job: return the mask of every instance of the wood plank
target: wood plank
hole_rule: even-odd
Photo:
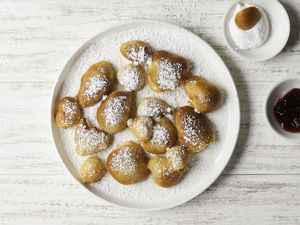
[[[160,224],[225,224],[238,225],[262,224],[266,225],[281,224],[295,225],[300,223],[300,195],[298,190],[300,183],[300,176],[257,175],[237,176],[228,175],[220,177],[217,182],[204,193],[187,203],[175,208],[158,212],[148,212],[127,210],[106,204],[78,186],[70,176],[42,176],[0,176],[0,220],[2,225],[37,224],[51,224],[78,225],[84,224],[95,225],[100,223],[104,225],[119,225],[121,220],[123,224],[145,224],[149,225]]]
[[[283,1],[291,16],[292,26],[292,36],[284,51],[277,57],[264,63],[250,63],[234,56],[225,45],[222,35],[222,19],[227,8],[233,3],[229,0],[217,1],[173,1],[169,0],[159,1],[145,0],[138,3],[134,0],[126,1],[126,10],[124,10],[124,2],[107,0],[99,2],[94,0],[86,2],[63,1],[55,0],[50,3],[26,1],[2,1],[0,11],[0,38],[1,42],[0,61],[0,81],[55,81],[61,69],[71,55],[87,40],[111,24],[115,24],[119,21],[142,19],[155,19],[178,24],[191,30],[202,37],[215,48],[228,65],[233,71],[238,70],[239,76],[245,76],[245,80],[249,79],[248,75],[251,75],[251,79],[259,79],[270,80],[269,77],[281,77],[285,74],[299,75],[298,64],[300,53],[300,43],[297,32],[298,28],[299,11],[294,10],[300,8],[300,2],[296,0]]]
[[[242,224],[287,225],[300,225],[300,164],[300,142],[290,142],[277,136],[271,129],[264,118],[263,105],[265,96],[276,82],[288,77],[299,77],[300,43],[299,23],[300,19],[300,0],[281,0],[288,12],[291,22],[291,33],[288,44],[278,56],[268,61],[255,63],[242,60],[233,55],[225,44],[222,35],[222,19],[227,8],[232,4],[232,0],[197,0],[181,1],[163,0],[159,1],[147,0],[140,1],[132,0],[123,1],[115,0],[90,1],[58,0],[46,1],[0,0],[0,145],[1,149],[0,166],[0,225],[34,224],[65,225],[90,224],[112,225],[127,224],[144,224],[148,225],[163,224],[213,224],[238,225]],[[234,156],[221,177],[206,192],[187,203],[176,208],[159,212],[145,212],[125,210],[111,205],[98,199],[81,188],[68,174],[57,154],[50,137],[49,120],[49,106],[51,91],[61,69],[68,59],[85,41],[113,24],[117,24],[121,21],[134,21],[138,19],[154,19],[178,24],[189,29],[205,39],[220,54],[229,68],[236,83],[240,95],[242,115],[241,133]]]

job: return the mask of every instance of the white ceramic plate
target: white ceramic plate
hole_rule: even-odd
[[[238,96],[235,85],[229,71],[223,61],[209,45],[195,34],[180,27],[160,22],[149,21],[137,22],[139,23],[126,24],[114,27],[99,34],[80,47],[63,68],[55,87],[51,104],[51,124],[53,138],[60,156],[71,174],[79,181],[77,170],[85,158],[75,155],[74,128],[60,129],[55,125],[54,118],[55,103],[58,98],[68,95],[75,96],[78,90],[81,76],[88,67],[98,61],[105,59],[110,61],[116,69],[128,62],[119,54],[119,47],[122,42],[137,39],[146,41],[155,49],[164,49],[184,56],[193,62],[193,72],[204,77],[224,90],[226,94],[226,102],[220,109],[207,115],[216,126],[218,134],[218,141],[210,146],[204,151],[191,157],[190,165],[181,182],[177,185],[167,189],[156,186],[149,177],[146,181],[131,185],[120,185],[108,174],[97,184],[81,185],[99,197],[109,202],[120,206],[144,210],[155,210],[173,207],[181,204],[195,197],[211,185],[222,172],[229,160],[234,150],[239,133],[240,121],[240,112]],[[175,91],[157,95],[174,107],[187,105],[188,101],[183,88],[179,88]],[[115,135],[112,147],[99,153],[98,156],[104,161],[111,150],[126,140],[134,140],[129,128]],[[95,115],[98,105],[84,109],[84,116],[93,124],[97,126]],[[138,101],[147,96],[155,94],[146,87],[136,95]]]
[[[288,40],[290,32],[290,23],[288,15],[284,7],[276,0],[241,0],[235,2],[228,10],[224,18],[223,29],[223,33],[225,41],[228,46],[232,51],[234,53],[240,57],[253,61],[264,61],[274,57],[283,49]],[[249,50],[238,50],[235,45],[232,39],[230,34],[228,25],[230,20],[234,14],[234,6],[239,2],[252,4],[256,4],[262,8],[266,13],[271,27],[269,32],[269,36],[265,43],[261,46],[255,49]]]
[[[265,113],[267,120],[271,126],[277,133],[286,138],[293,139],[299,141],[300,135],[299,133],[294,133],[288,132],[282,129],[279,124],[276,120],[273,114],[273,109],[278,100],[288,93],[291,89],[296,88],[300,88],[300,79],[290,79],[282,81],[275,85],[268,96],[267,97],[265,103]]]

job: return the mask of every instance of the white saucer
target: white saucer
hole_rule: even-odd
[[[280,82],[274,86],[267,98],[265,102],[265,114],[269,123],[274,130],[283,137],[291,139],[300,140],[300,134],[298,133],[294,133],[288,132],[282,129],[279,124],[276,120],[273,114],[273,108],[279,99],[283,97],[289,91],[294,88],[300,88],[300,79],[289,79]]]
[[[288,40],[290,32],[290,21],[287,13],[284,7],[276,0],[241,0],[234,3],[229,9],[224,18],[223,31],[224,38],[226,43],[231,50],[237,55],[245,59],[253,61],[264,61],[274,57],[283,49]],[[268,39],[266,41],[263,45],[255,49],[247,50],[239,50],[235,48],[235,45],[231,37],[229,30],[229,22],[232,17],[234,13],[234,6],[239,2],[251,4],[255,4],[263,8],[267,15],[270,25],[271,25]]]

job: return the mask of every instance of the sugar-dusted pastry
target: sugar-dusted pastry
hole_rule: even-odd
[[[111,144],[112,140],[112,136],[106,133],[95,127],[89,127],[88,123],[87,123],[86,119],[81,119],[80,123],[77,126],[75,130],[75,134],[76,152],[80,155],[84,156],[96,153],[100,151],[101,150],[105,149]]]
[[[107,94],[111,87],[112,83],[114,79],[114,72],[112,67],[110,63],[106,61],[100,61],[89,68],[86,73],[82,76],[81,81],[79,92],[78,91],[78,96],[79,104],[84,107],[91,106],[97,103],[102,99],[103,95]]]
[[[99,108],[97,112],[97,120],[102,130],[108,133],[116,133],[121,131],[127,127],[127,121],[129,117],[131,106],[132,95],[130,92],[122,91],[114,91],[103,101]]]
[[[220,104],[222,96],[220,91],[218,88],[201,77],[197,76],[191,76],[186,79],[185,86],[186,92],[190,100],[193,107],[202,112],[209,112],[213,111],[218,108]]]
[[[158,51],[154,52],[152,62],[149,68],[148,73],[148,78],[150,87],[153,91],[159,93],[168,90],[173,90],[180,85],[183,74],[187,71],[188,67],[188,63],[186,59],[178,55],[164,51]]]
[[[105,174],[106,171],[104,166],[101,160],[97,157],[90,157],[85,160],[80,169],[80,176],[83,183],[94,183],[100,181]]]
[[[162,156],[155,156],[150,159],[148,163],[148,167],[151,172],[151,176],[154,182],[158,185],[162,187],[169,187],[173,186],[179,182],[183,174],[183,169],[177,170],[174,169],[169,161],[169,160]]]
[[[155,123],[153,127],[153,133],[152,138],[148,141],[143,143],[143,146],[145,150],[151,153],[157,154],[161,154],[166,152],[166,149],[175,145],[176,143],[177,137],[177,133],[175,128],[170,120],[164,117],[162,117],[162,118],[155,122]]]
[[[185,168],[188,162],[188,159],[189,153],[188,149],[182,146],[177,145],[177,146],[172,147],[167,149],[165,157],[170,163],[174,170],[179,170]]]
[[[201,151],[205,148],[211,143],[214,142],[216,136],[214,131],[209,120],[203,113],[199,113],[195,111],[193,107],[188,106],[178,108],[175,112],[175,125],[178,133],[179,141],[180,145],[187,147],[191,153],[196,153]]]
[[[138,140],[138,141],[145,142],[150,140],[152,136],[153,132],[153,120],[151,117],[141,116],[142,117],[137,117],[129,120],[128,122],[128,126],[133,134]]]
[[[78,124],[82,116],[82,112],[79,104],[78,103],[77,99],[72,97],[65,97],[57,101],[57,112],[56,110],[55,120],[58,127],[63,128],[65,129]]]
[[[173,110],[171,106],[169,105],[164,101],[158,98],[154,97],[147,97],[140,102],[138,106],[137,113],[140,116],[146,116],[151,117],[155,119],[157,119],[168,114],[172,114],[173,112]]]
[[[151,63],[152,55],[152,51],[149,45],[146,43],[142,41],[137,40],[134,40],[123,43],[120,47],[120,51],[123,56],[134,63],[135,64],[149,64]]]
[[[118,82],[128,91],[136,91],[140,90],[145,86],[146,82],[146,76],[144,68],[140,65],[129,64],[124,66],[118,71],[117,76]]]
[[[135,142],[130,141],[126,142],[114,150],[110,153],[107,159],[106,166],[108,170],[112,177],[120,183],[125,184],[131,184],[139,182],[144,180],[148,177],[149,173],[147,166],[147,156],[143,149],[142,149],[141,145]]]

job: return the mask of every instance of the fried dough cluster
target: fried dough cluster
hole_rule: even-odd
[[[83,183],[92,183],[100,181],[105,174],[107,169],[110,175],[119,183],[127,185],[145,181],[150,174],[155,184],[162,187],[170,187],[176,185],[181,179],[183,175],[191,154],[199,152],[215,141],[216,133],[211,123],[204,113],[213,112],[221,105],[222,93],[218,87],[199,76],[189,75],[189,63],[187,59],[174,53],[162,50],[154,51],[149,44],[139,40],[133,40],[121,44],[120,52],[130,63],[122,66],[115,75],[113,67],[109,62],[104,60],[94,64],[82,75],[79,90],[76,97],[64,97],[58,100],[55,115],[55,121],[58,127],[64,129],[76,126],[74,130],[74,138],[77,154],[86,158],[79,171],[80,178]],[[174,108],[164,100],[157,97],[160,92],[175,91],[182,83],[192,106],[186,106]],[[136,141],[126,141],[109,153],[105,166],[96,155],[110,147],[113,141],[113,136],[129,127]],[[91,126],[84,117],[82,108],[93,106],[99,103],[96,117],[99,127]],[[135,105],[135,93],[142,90],[148,82],[151,90],[157,94],[144,98]],[[119,86],[115,85],[114,81],[118,81]]]

